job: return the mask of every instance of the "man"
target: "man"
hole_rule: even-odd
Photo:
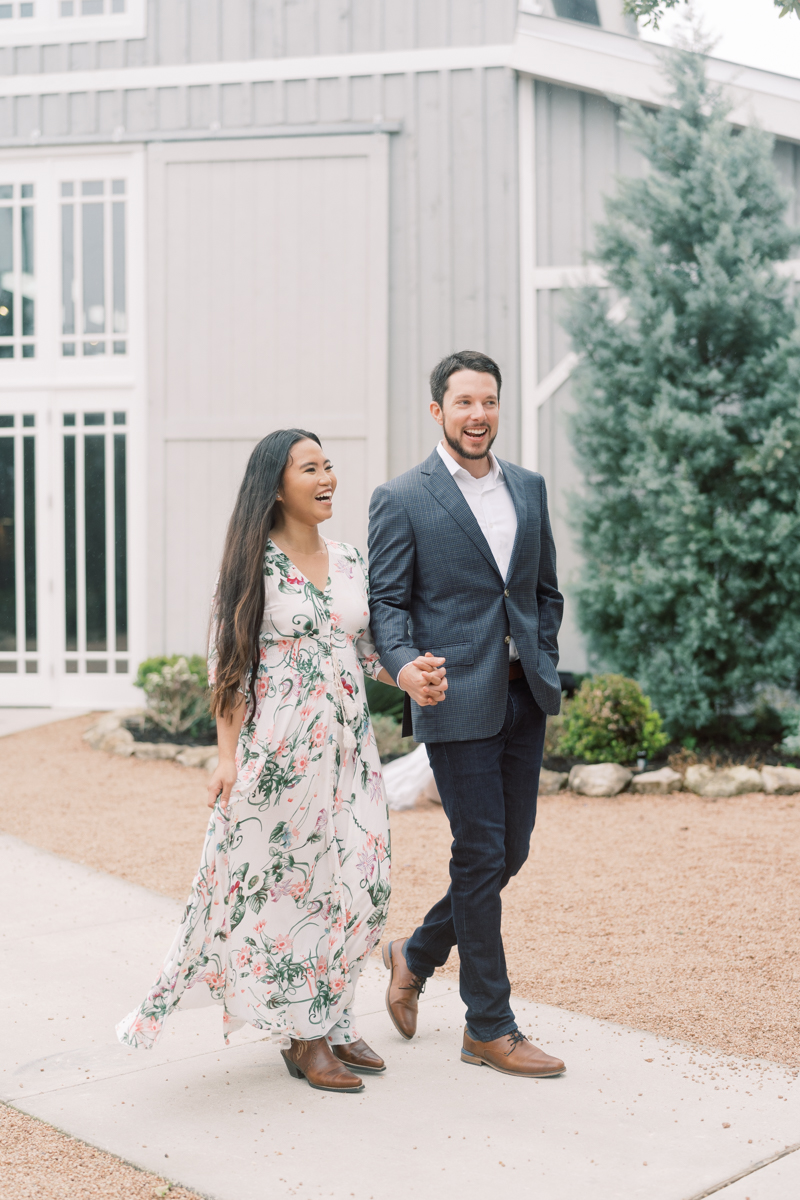
[[[375,490],[370,507],[369,545],[372,631],[383,664],[405,692],[416,741],[424,742],[453,838],[449,889],[409,939],[386,946],[383,959],[391,974],[386,1006],[397,1029],[407,1039],[416,1033],[419,993],[456,944],[460,955],[460,990],[467,1012],[461,1060],[519,1076],[538,1077],[562,1074],[565,1064],[532,1045],[516,1027],[501,935],[501,891],[526,862],[534,821],[547,713],[557,714],[560,704],[557,638],[564,604],[556,580],[555,555],[542,476],[496,458],[491,452],[499,424],[501,377],[497,364],[485,355],[467,350],[447,357],[431,372],[431,412],[444,438],[424,463]]]

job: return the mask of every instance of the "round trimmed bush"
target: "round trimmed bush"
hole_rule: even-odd
[[[579,758],[588,763],[607,762],[632,762],[641,751],[649,758],[668,743],[668,736],[662,731],[660,714],[652,709],[650,701],[636,681],[617,674],[604,674],[584,679],[568,709],[559,746],[559,753]]]

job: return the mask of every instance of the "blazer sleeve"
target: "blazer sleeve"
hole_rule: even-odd
[[[382,665],[395,680],[403,666],[417,658],[420,652],[413,644],[409,630],[409,618],[416,557],[414,531],[409,517],[400,499],[384,484],[374,491],[370,504],[368,545],[371,630]]]
[[[541,501],[541,533],[539,567],[539,573],[537,583],[537,596],[539,615],[538,637],[540,650],[550,657],[555,668],[558,664],[559,652],[557,639],[563,615],[564,601],[557,584],[556,561],[556,552],[549,517],[546,488],[544,480],[540,475]]]

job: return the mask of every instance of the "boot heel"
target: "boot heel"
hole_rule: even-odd
[[[285,1051],[281,1050],[281,1054],[286,1065],[288,1072],[293,1078],[300,1079],[306,1078],[299,1068],[292,1060]]]
[[[484,1064],[482,1060],[465,1049],[462,1048],[460,1056],[462,1062],[468,1063],[475,1065],[483,1066]]]

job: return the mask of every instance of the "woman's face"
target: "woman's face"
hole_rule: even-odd
[[[316,525],[332,516],[332,498],[337,485],[337,480],[330,461],[322,448],[309,438],[293,444],[285,469],[278,494],[284,515],[304,524]]]

